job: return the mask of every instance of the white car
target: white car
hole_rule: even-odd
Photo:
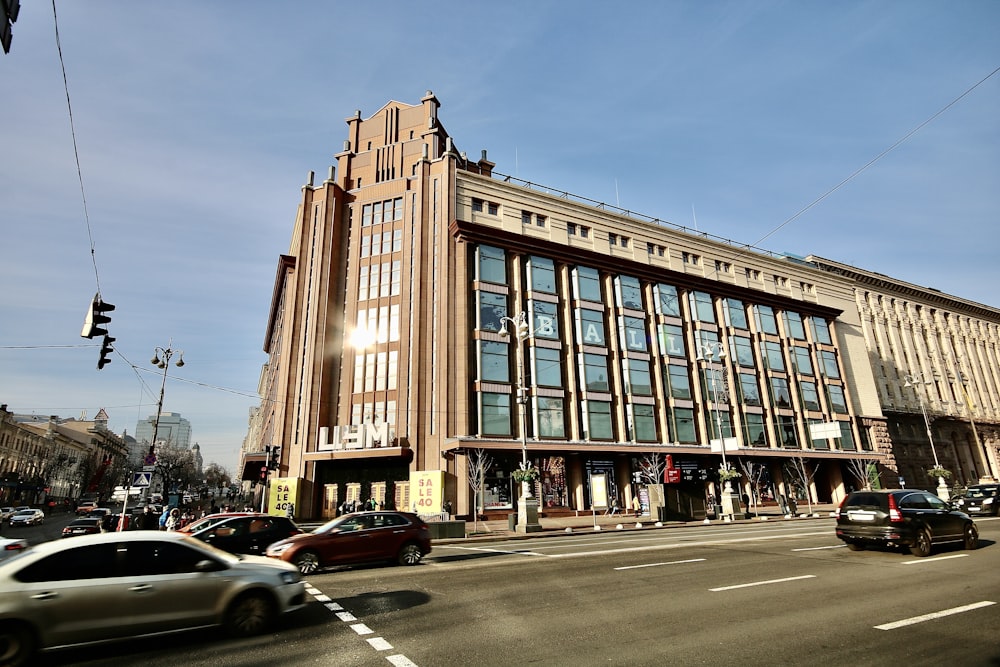
[[[306,599],[302,577],[293,565],[260,556],[234,556],[181,533],[143,530],[89,535],[41,543],[0,564],[0,644],[4,666],[31,665],[35,651],[219,625],[235,636],[249,636],[268,631],[278,615],[304,607]]]
[[[16,511],[14,507],[2,507],[0,510],[0,522],[8,520],[12,514]]]
[[[10,527],[20,526],[37,525],[44,523],[45,519],[44,511],[37,509],[23,509],[15,513],[10,517],[9,522]]]
[[[21,539],[11,539],[0,536],[0,562],[20,553],[28,547],[28,541]]]

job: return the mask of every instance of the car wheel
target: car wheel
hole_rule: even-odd
[[[397,562],[401,565],[417,565],[421,560],[423,555],[418,545],[412,542],[406,544],[401,548],[397,557]]]
[[[914,555],[920,557],[930,556],[932,543],[930,534],[926,528],[922,528],[917,534],[915,543],[910,548],[910,552]]]
[[[274,602],[265,594],[258,592],[251,592],[240,595],[230,606],[226,615],[224,625],[228,634],[234,637],[246,637],[262,633],[271,626],[276,615]]]
[[[847,542],[847,548],[852,551],[861,551],[865,549],[864,543],[856,542]]]
[[[6,623],[0,626],[0,665],[12,667],[28,664],[35,652],[36,646],[36,639],[30,628],[22,624],[16,623]]]
[[[978,530],[974,523],[970,523],[965,526],[963,541],[965,550],[973,550],[978,547],[979,537]]]
[[[305,551],[298,554],[294,559],[294,564],[299,570],[301,574],[306,575],[312,574],[316,572],[320,569],[320,563],[318,553],[311,551]]]

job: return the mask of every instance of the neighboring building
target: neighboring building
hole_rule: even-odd
[[[191,423],[178,413],[168,412],[161,412],[158,425],[155,414],[137,422],[135,437],[138,442],[145,445],[147,449],[150,444],[154,444],[154,427],[156,431],[155,444],[159,445],[164,444],[177,449],[189,449],[191,445]]]
[[[509,512],[517,500],[511,474],[525,456],[544,472],[534,486],[547,512],[582,510],[643,495],[639,472],[668,455],[681,474],[670,495],[681,514],[704,512],[706,494],[717,492],[722,443],[730,464],[758,463],[765,472],[758,490],[778,496],[806,493],[787,474],[786,463],[805,462],[812,501],[837,501],[871,463],[892,464],[889,437],[855,299],[855,282],[796,258],[768,253],[493,172],[485,152],[477,162],[458,152],[438,118],[439,101],[429,91],[417,106],[391,102],[365,120],[359,112],[347,119],[348,137],[326,181],[304,185],[289,252],[279,260],[264,346],[268,359],[260,378],[261,407],[252,412],[241,465],[245,488],[258,492],[265,445],[282,447],[276,476],[297,481],[296,516],[330,517],[342,501],[374,498],[383,504],[432,513],[446,500],[465,516],[481,503],[486,511]],[[470,497],[467,458],[479,450],[492,456],[481,500]],[[502,336],[522,311],[528,319],[527,337]]]
[[[811,256],[806,259],[824,270],[854,280],[857,309],[860,313],[865,344],[871,359],[880,403],[887,419],[898,479],[892,478],[882,480],[893,486],[901,483],[928,488],[937,483],[925,473],[937,463],[954,474],[951,482],[965,485],[1000,477],[1000,309],[990,307],[827,259]]]
[[[0,405],[0,505],[32,504],[40,505],[48,500],[78,499],[85,493],[95,493],[107,498],[123,472],[127,454],[127,445],[124,438],[107,430],[108,414],[102,409],[93,420],[80,419],[40,418],[34,415],[15,415],[7,411],[6,405]]]

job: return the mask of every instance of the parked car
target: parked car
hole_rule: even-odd
[[[8,520],[12,514],[16,511],[14,507],[2,507],[0,510],[0,522]]]
[[[94,517],[84,517],[75,519],[62,529],[62,538],[91,534],[95,534],[104,532],[103,522],[102,519]]]
[[[23,539],[19,539],[5,538],[0,535],[0,561],[3,561],[11,557],[20,553],[24,550],[28,548],[28,542]]]
[[[209,625],[222,625],[232,636],[249,636],[269,630],[276,616],[303,607],[306,598],[301,575],[293,566],[257,556],[235,556],[176,532],[132,531],[123,533],[104,533],[42,543],[25,550],[21,556],[0,563],[0,640],[4,665],[31,665],[36,650],[120,639],[127,639]]]
[[[845,542],[850,550],[860,550],[873,545],[908,548],[912,554],[923,557],[929,555],[934,545],[949,543],[963,543],[966,549],[975,549],[978,545],[978,530],[970,515],[954,509],[934,494],[919,490],[871,490],[851,492],[836,511],[836,536]]]
[[[267,547],[275,542],[304,532],[288,518],[263,514],[253,514],[226,518],[209,526],[191,533],[194,537],[231,553],[264,555]]]
[[[998,516],[1000,512],[1000,484],[979,484],[968,487],[964,494],[953,499],[952,505],[957,509],[971,515],[981,515]]]
[[[98,503],[94,501],[86,501],[79,504],[76,509],[76,514],[80,516],[89,514],[90,512],[98,507]]]
[[[38,525],[44,523],[45,519],[45,515],[43,511],[38,509],[25,509],[17,512],[11,516],[9,523],[11,527],[19,526]]]
[[[407,565],[415,565],[431,551],[430,531],[426,523],[416,515],[408,512],[373,511],[343,515],[310,532],[299,534],[272,544],[266,550],[267,555],[296,565],[302,574],[311,574],[326,566],[382,561],[393,561]]]
[[[249,516],[257,514],[253,512],[229,512],[221,513],[211,514],[196,520],[180,528],[179,531],[190,534],[204,529],[219,522],[232,517]]]

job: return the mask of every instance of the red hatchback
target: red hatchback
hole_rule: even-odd
[[[267,556],[280,559],[296,565],[302,574],[311,574],[326,566],[383,561],[390,561],[406,565],[415,565],[432,550],[429,526],[414,513],[389,511],[372,511],[344,515],[333,520],[311,532],[293,536],[270,545],[265,552]]]

